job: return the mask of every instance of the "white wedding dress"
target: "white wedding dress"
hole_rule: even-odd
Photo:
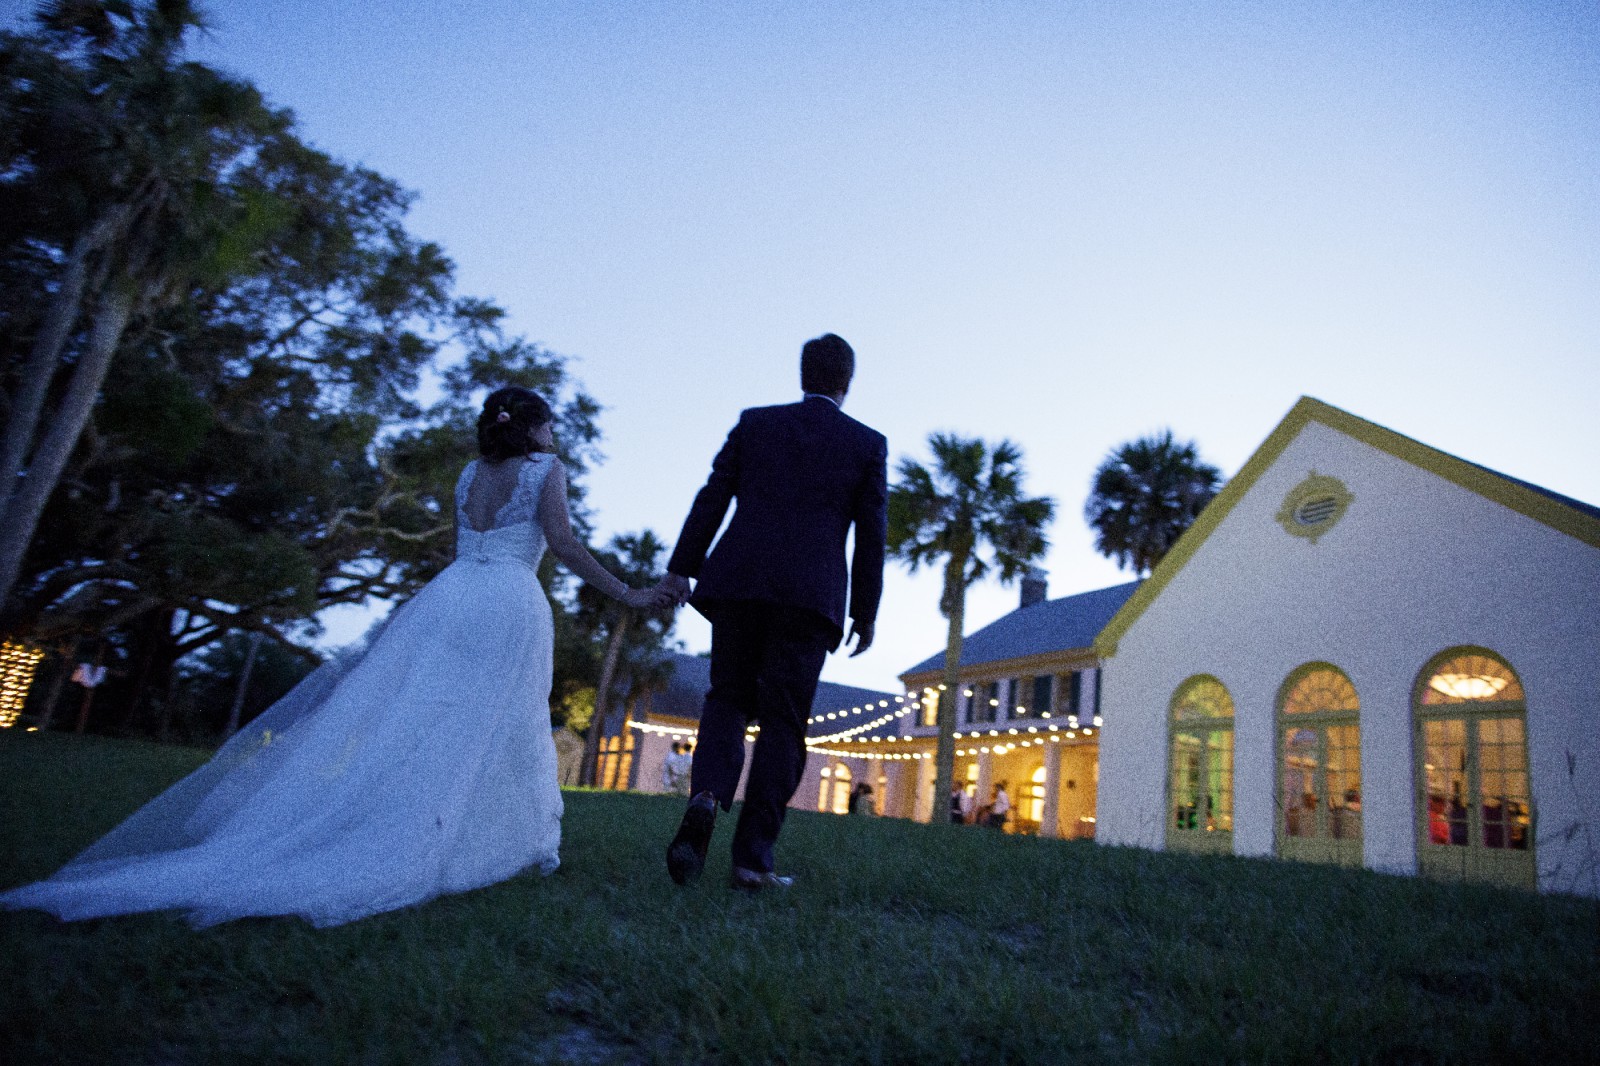
[[[562,804],[548,711],[553,645],[552,610],[534,571],[547,545],[536,515],[540,491],[556,459],[540,454],[522,463],[509,496],[483,531],[469,523],[467,500],[479,463],[469,463],[456,486],[457,559],[396,612],[368,646],[324,665],[221,748],[209,762],[163,793],[47,880],[0,894],[0,907],[42,909],[69,920],[177,908],[199,927],[246,916],[299,915],[320,926],[334,925],[500,881],[530,867],[546,874],[557,868]]]

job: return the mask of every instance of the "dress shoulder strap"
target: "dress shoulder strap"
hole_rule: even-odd
[[[464,510],[470,486],[478,466],[478,460],[474,459],[465,464],[456,484],[455,491],[455,504],[458,512]]]

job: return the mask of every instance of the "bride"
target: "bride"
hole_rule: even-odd
[[[334,925],[497,882],[531,867],[546,875],[557,867],[562,809],[548,711],[553,649],[552,614],[535,572],[546,546],[580,578],[631,607],[662,607],[674,599],[663,589],[632,590],[596,562],[571,529],[563,466],[552,454],[552,409],[531,390],[507,386],[488,396],[478,422],[479,459],[467,464],[455,489],[456,560],[398,610],[365,649],[328,662],[218,750],[209,762],[163,793],[47,880],[0,894],[0,907],[44,909],[68,920],[156,910],[181,909],[197,927],[246,916],[299,915],[320,926]]]

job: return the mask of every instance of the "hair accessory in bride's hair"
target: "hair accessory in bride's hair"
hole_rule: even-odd
[[[510,422],[511,416],[508,411],[502,409],[497,416],[496,422],[501,423]]]

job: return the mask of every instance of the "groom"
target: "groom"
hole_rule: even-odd
[[[807,723],[825,655],[841,646],[847,607],[857,656],[870,647],[881,589],[886,537],[886,439],[840,410],[854,373],[854,351],[842,338],[830,333],[806,342],[801,352],[801,402],[746,410],[730,433],[690,511],[668,566],[667,588],[701,612],[712,624],[710,678],[691,769],[691,802],[666,856],[670,876],[681,885],[700,877],[719,805],[730,809],[743,767],[746,726],[759,723],[741,814],[732,841],[733,885],[752,892],[793,883],[775,871],[774,850],[788,804],[804,770]],[[738,502],[726,532],[710,547],[733,500]],[[854,525],[853,557],[847,574],[846,537]]]

